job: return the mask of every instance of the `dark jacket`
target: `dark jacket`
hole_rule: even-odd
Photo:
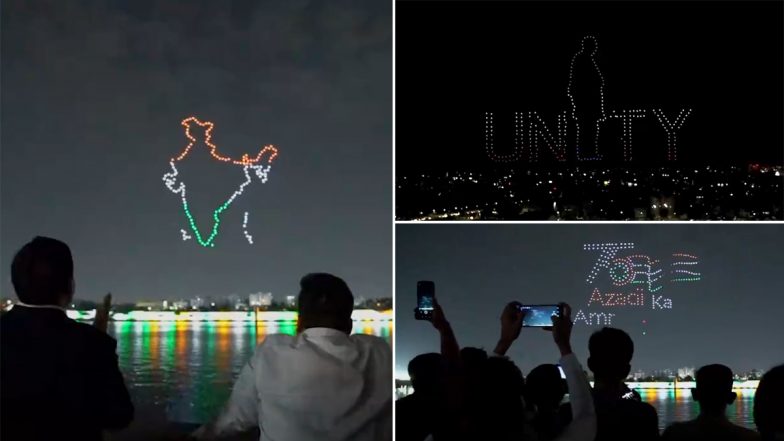
[[[124,428],[132,421],[134,410],[117,361],[116,340],[90,325],[76,322],[68,318],[63,310],[52,308],[31,308],[18,305],[0,317],[0,437],[3,441],[71,439],[88,440],[102,440],[102,430]]]

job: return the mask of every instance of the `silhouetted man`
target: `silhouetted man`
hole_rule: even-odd
[[[760,439],[757,432],[733,424],[728,421],[725,414],[726,407],[736,399],[736,394],[732,392],[733,382],[733,373],[726,365],[713,364],[701,367],[696,374],[696,388],[692,389],[692,396],[700,405],[700,414],[696,419],[686,422],[673,423],[663,433],[663,439],[673,441],[692,441],[735,440],[740,441]]]
[[[117,362],[116,341],[105,333],[109,296],[96,318],[96,326],[76,322],[66,317],[65,308],[72,300],[74,293],[73,262],[69,248],[65,243],[51,238],[37,237],[16,253],[12,263],[12,283],[19,299],[18,303],[0,319],[0,440],[101,440],[103,430],[124,428],[132,421],[134,410]]]
[[[754,419],[762,439],[765,441],[784,441],[784,401],[784,364],[775,367],[765,373],[760,381],[754,397]]]
[[[425,353],[415,357],[408,363],[408,371],[414,392],[410,395],[395,401],[396,415],[395,421],[396,427],[395,439],[401,441],[424,441],[430,434],[437,438],[438,427],[444,408],[445,390],[447,378],[445,363],[441,354],[437,353]]]
[[[374,336],[357,334],[351,336],[352,326],[353,295],[344,281],[330,274],[308,274],[300,281],[298,332],[296,336],[277,334],[267,336],[240,373],[228,402],[215,421],[197,430],[193,435],[201,440],[225,437],[257,428],[261,431],[261,440],[289,441],[351,440],[356,441],[392,440],[392,359],[390,347],[384,340]]]
[[[567,386],[565,381],[561,376],[558,366],[554,364],[543,364],[533,368],[526,378],[526,392],[525,396],[527,403],[535,412],[532,423],[539,441],[546,441],[555,439],[571,419],[571,409],[568,403],[560,404],[567,392]]]
[[[593,394],[598,426],[596,441],[617,440],[653,440],[659,438],[658,425],[658,418],[655,410],[651,405],[641,402],[639,396],[627,387],[624,381],[631,369],[630,363],[633,355],[634,345],[628,334],[619,329],[606,327],[592,334],[589,340],[589,357],[587,363],[594,376],[595,381]]]

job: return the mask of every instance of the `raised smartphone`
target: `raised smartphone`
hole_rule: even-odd
[[[434,299],[435,291],[434,282],[430,281],[419,281],[417,284],[417,306],[415,310],[415,320],[432,320],[433,310],[434,312]]]
[[[522,327],[545,327],[552,326],[552,321],[551,317],[556,316],[561,316],[562,312],[561,307],[556,304],[554,305],[520,305],[519,309],[525,313],[522,323]]]

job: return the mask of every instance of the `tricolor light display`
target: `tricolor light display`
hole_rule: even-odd
[[[702,276],[698,269],[699,259],[696,255],[680,252],[672,253],[663,259],[658,259],[645,254],[634,253],[635,244],[630,242],[618,242],[616,243],[592,243],[583,245],[583,250],[598,254],[584,281],[591,287],[586,306],[593,310],[578,309],[575,315],[575,323],[583,323],[588,325],[611,326],[612,320],[617,314],[618,308],[644,308],[653,311],[673,309],[673,300],[659,293],[669,284],[701,281]],[[602,282],[606,286],[613,286],[609,290],[601,288]],[[592,308],[601,308],[598,312]]]
[[[110,320],[117,321],[136,321],[145,322],[149,321],[162,322],[278,322],[288,322],[297,321],[298,313],[294,311],[205,311],[131,311],[126,313],[114,312],[110,313]],[[351,320],[363,322],[369,321],[392,322],[394,317],[391,310],[381,311],[363,309],[353,311]],[[95,310],[69,310],[65,312],[70,319],[88,321],[95,319]]]
[[[605,80],[597,62],[598,42],[596,37],[590,35],[583,37],[578,51],[573,55],[570,63],[566,94],[569,98],[570,108],[557,116],[556,131],[551,132],[542,118],[536,111],[516,112],[514,117],[515,129],[514,143],[509,153],[500,153],[494,140],[497,123],[494,113],[490,111],[484,112],[485,134],[484,146],[486,153],[493,162],[502,163],[511,163],[520,161],[526,158],[528,162],[534,163],[539,161],[539,139],[543,140],[551,152],[554,159],[559,162],[567,161],[567,146],[575,146],[577,161],[598,161],[604,159],[600,147],[600,133],[609,119],[621,120],[621,136],[607,137],[620,139],[623,148],[623,160],[630,163],[634,159],[632,142],[633,120],[644,118],[647,114],[646,108],[605,110]],[[665,133],[666,145],[666,159],[673,162],[678,159],[677,142],[678,134],[693,109],[683,107],[676,112],[659,108],[649,109]],[[598,86],[598,100],[587,102],[579,99],[576,91],[577,75],[575,68],[575,63],[589,63]],[[572,125],[574,129],[569,129],[568,124]]]
[[[251,174],[253,174],[264,184],[267,180],[271,165],[278,153],[277,149],[271,145],[264,146],[253,158],[246,153],[239,160],[219,154],[216,145],[211,142],[214,124],[208,121],[202,122],[192,116],[183,120],[181,124],[185,129],[185,135],[188,140],[188,144],[180,154],[172,158],[169,163],[171,170],[162,177],[167,189],[180,196],[182,206],[188,225],[188,229],[181,229],[182,240],[186,241],[194,238],[198,244],[204,247],[214,247],[221,223],[220,217],[243,192],[252,181]],[[202,233],[189,207],[185,183],[180,178],[176,164],[186,158],[198,141],[191,133],[191,125],[197,125],[205,129],[205,136],[204,143],[210,150],[210,154],[215,160],[240,169],[244,179],[233,193],[212,212],[211,226],[206,235]],[[244,214],[243,231],[246,239],[251,245],[253,241],[247,229],[248,213]]]

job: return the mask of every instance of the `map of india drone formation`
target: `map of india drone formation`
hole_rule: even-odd
[[[181,124],[185,129],[185,135],[189,142],[183,151],[177,156],[171,158],[169,163],[171,171],[163,175],[163,180],[167,188],[181,198],[182,208],[188,223],[189,231],[181,228],[182,239],[186,241],[194,238],[202,247],[214,247],[219,232],[221,221],[220,217],[245,190],[247,186],[252,183],[252,173],[264,184],[267,180],[271,166],[278,153],[277,149],[271,145],[264,146],[254,158],[245,153],[240,159],[234,159],[220,154],[216,146],[211,141],[214,124],[208,121],[203,122],[192,116],[183,120]],[[186,158],[197,142],[196,138],[191,134],[191,125],[197,125],[205,129],[205,137],[204,142],[209,149],[212,157],[216,160],[237,167],[241,170],[244,179],[233,193],[212,212],[212,226],[208,234],[202,236],[196,221],[189,207],[185,183],[179,179],[179,174],[176,164]],[[253,239],[247,230],[249,213],[245,211],[243,219],[243,233],[248,243],[253,244]]]

